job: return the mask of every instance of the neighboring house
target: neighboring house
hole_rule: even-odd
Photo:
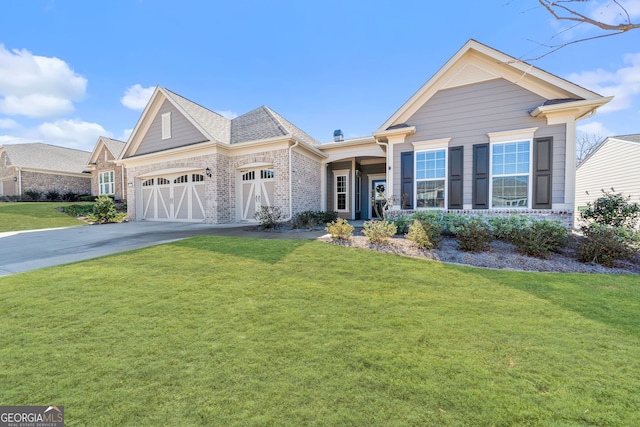
[[[606,138],[576,169],[576,224],[579,225],[579,211],[587,207],[587,202],[593,202],[603,195],[603,191],[621,193],[627,196],[631,196],[631,202],[640,203],[640,133],[630,135],[614,136]]]
[[[334,210],[347,219],[368,219],[376,216],[374,205],[381,204],[377,189],[395,198],[393,210],[439,209],[472,214],[495,214],[518,213],[563,220],[568,226],[572,223],[574,206],[576,121],[590,115],[611,100],[472,40],[466,43],[435,75],[370,136],[342,141],[341,132],[334,133],[334,142],[321,144],[265,106],[230,120],[158,86],[117,162],[128,168],[129,215],[136,220],[184,220],[224,223],[250,221],[260,205],[280,206],[287,217],[305,210]]]
[[[99,137],[89,160],[89,167],[92,173],[91,194],[96,196],[103,195],[113,196],[115,200],[126,200],[126,171],[123,165],[116,165],[115,161],[120,155],[126,143],[105,137]]]
[[[91,175],[84,172],[90,155],[88,152],[40,143],[25,143],[0,146],[0,196],[20,196],[31,190],[40,192],[55,191],[61,194],[72,192],[78,194],[90,194],[91,186]]]

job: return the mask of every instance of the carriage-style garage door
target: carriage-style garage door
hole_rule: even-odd
[[[255,212],[259,210],[261,206],[271,206],[274,200],[275,186],[275,172],[273,168],[259,168],[253,170],[245,171],[241,171],[239,177],[239,183],[241,202],[240,207],[240,219],[244,221],[249,220],[253,220]]]
[[[146,178],[141,184],[142,194],[142,219],[162,221],[185,221],[202,222],[205,218],[205,188],[204,175],[196,173],[184,173],[177,175],[166,175]]]

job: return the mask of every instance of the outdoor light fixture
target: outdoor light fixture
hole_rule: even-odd
[[[213,175],[212,174],[210,167],[206,167],[205,172],[205,173],[209,178]]]
[[[16,182],[17,182],[18,178],[17,177],[13,177],[13,181]]]
[[[128,182],[128,187],[131,187],[129,188],[133,187],[133,183],[132,182]]]

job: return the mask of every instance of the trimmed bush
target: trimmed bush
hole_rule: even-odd
[[[76,204],[72,205],[66,206],[62,208],[63,212],[71,216],[78,217],[82,217],[80,216],[86,217],[93,214],[94,206],[93,204]]]
[[[266,206],[262,205],[259,210],[255,212],[254,217],[260,224],[261,227],[268,229],[275,228],[283,219],[283,214],[281,208],[276,206]]]
[[[46,192],[45,195],[46,200],[53,201],[55,201],[60,200],[61,196],[60,192],[59,192],[55,190],[50,190]]]
[[[78,194],[74,192],[67,192],[62,195],[62,199],[65,201],[73,202],[78,201]]]
[[[111,197],[104,195],[97,197],[93,210],[93,214],[87,216],[88,220],[98,223],[103,223],[122,222],[126,217],[126,213],[118,213],[115,207],[115,203]]]
[[[294,217],[292,224],[294,228],[313,227],[323,225],[336,220],[338,217],[338,212],[313,211],[305,211],[301,212]]]
[[[494,238],[489,226],[482,218],[472,218],[460,225],[456,225],[453,229],[455,237],[461,250],[469,252],[481,252],[486,250],[489,244]]]
[[[325,230],[330,233],[333,240],[343,240],[345,241],[350,240],[353,234],[354,228],[346,219],[339,218],[331,222],[326,226]]]
[[[35,201],[39,201],[41,198],[42,194],[40,191],[34,190],[28,190],[24,192],[24,196],[25,195],[27,200]]]
[[[548,260],[551,252],[559,253],[566,243],[568,236],[568,231],[561,223],[547,220],[541,220],[539,221],[533,221],[528,225],[523,227],[515,228],[509,233],[510,241],[521,251],[527,255]]]
[[[640,217],[640,205],[637,203],[630,203],[630,196],[625,196],[621,193],[603,192],[605,194],[594,201],[593,203],[587,203],[587,209],[580,213],[581,219],[586,222],[615,227],[625,227],[629,229],[635,228]]]
[[[372,220],[364,222],[364,227],[363,234],[368,238],[371,243],[376,244],[387,244],[389,239],[395,235],[397,231],[397,227],[395,223],[391,221],[381,221]]]
[[[420,221],[416,219],[409,227],[407,234],[406,233],[405,238],[411,241],[418,247],[425,250],[433,249],[435,246],[429,237],[423,225]]]
[[[580,242],[577,249],[577,257],[578,261],[588,263],[597,263],[612,268],[617,260],[633,259],[636,251],[630,243],[638,241],[636,234],[623,227],[612,227],[596,224],[592,224],[591,226],[583,228],[584,237]]]
[[[519,215],[515,215],[490,217],[488,220],[493,234],[495,238],[508,242],[513,243],[515,238],[519,236],[521,230],[531,225],[532,221],[530,217]]]

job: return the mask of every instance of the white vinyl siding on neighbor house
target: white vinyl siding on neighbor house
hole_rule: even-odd
[[[342,170],[338,171],[334,171],[334,207],[337,212],[345,212],[349,211],[349,174],[349,170]]]
[[[99,195],[113,195],[115,192],[115,176],[114,171],[103,172],[99,173],[98,179]]]
[[[491,145],[491,179],[490,184],[491,208],[507,208],[519,207],[526,208],[530,206],[531,170],[531,141],[520,141],[519,142],[495,143]]]
[[[446,153],[445,149],[438,150],[420,151],[415,152],[415,167],[416,197],[415,206],[418,208],[444,208],[446,205],[446,190],[447,186],[446,181],[447,172]]]

